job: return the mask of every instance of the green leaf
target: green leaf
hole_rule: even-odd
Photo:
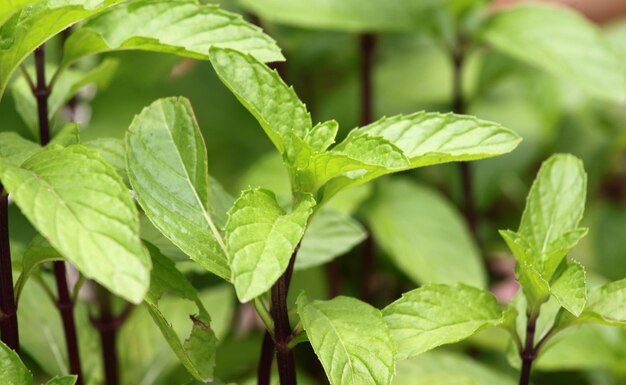
[[[159,0],[155,1],[135,1],[121,5],[90,20],[74,32],[66,43],[63,63],[63,67],[83,56],[107,51],[135,49],[175,54],[181,56],[205,60],[209,58],[209,49],[216,46],[230,48],[251,54],[262,61],[279,61],[284,59],[275,41],[255,26],[246,22],[238,15],[222,10],[216,5],[203,5],[191,0]]]
[[[623,305],[626,303],[626,278],[603,285],[592,288],[589,292],[587,304],[583,313],[580,318],[580,322],[588,320],[592,322],[603,323],[603,324],[625,326],[626,324],[626,306]]]
[[[584,267],[577,261],[569,260],[564,262],[557,272],[554,280],[551,285],[550,291],[561,305],[575,316],[579,316],[585,307],[587,296],[585,273]]]
[[[114,59],[107,59],[89,71],[70,69],[62,72],[55,82],[48,100],[48,116],[51,122],[55,120],[54,119],[61,110],[80,90],[89,85],[93,85],[100,89],[105,89],[110,82],[118,67],[119,61]],[[12,95],[16,105],[16,109],[34,136],[38,136],[38,126],[37,103],[32,91],[26,79],[23,76],[15,80],[11,87]],[[50,65],[46,65],[46,73],[53,73],[58,69]],[[34,77],[34,67],[29,67],[27,71]]]
[[[434,283],[463,283],[478,287],[486,287],[486,275],[480,253],[472,239],[464,220],[457,210],[438,193],[430,188],[420,185],[407,179],[395,178],[382,181],[377,187],[376,194],[366,210],[366,220],[376,241],[398,267],[417,284]]]
[[[312,213],[315,205],[313,198],[309,196],[295,206],[292,212],[287,215],[280,207],[273,193],[263,189],[251,189],[243,192],[241,196],[237,199],[229,212],[229,219],[225,228],[232,275],[231,279],[241,302],[246,302],[269,290],[287,268],[291,257],[305,231],[308,219]]]
[[[1,167],[4,162],[6,165],[19,166],[27,159],[34,154],[41,150],[41,147],[36,143],[23,138],[16,133],[12,132],[0,132],[0,167]],[[2,168],[0,168],[0,176],[2,171]]]
[[[154,266],[152,272],[150,289],[145,299],[145,303],[150,314],[170,346],[187,370],[197,379],[205,382],[213,379],[217,339],[210,326],[211,319],[199,298],[195,289],[177,269],[174,263],[159,253],[157,249],[150,244],[149,248]],[[159,307],[159,301],[164,294],[174,295],[180,299],[192,301],[196,305],[198,313],[189,315],[191,324],[191,331],[183,342],[164,315]]]
[[[112,168],[94,151],[79,145],[73,145],[66,148],[53,147],[35,154],[19,167],[8,167],[2,175],[2,182],[22,212],[39,232],[86,277],[96,280],[112,292],[134,303],[141,301],[149,285],[150,260],[140,241],[138,213],[128,190]]]
[[[312,181],[305,184],[318,188],[329,181],[328,186],[324,187],[324,196],[329,197],[339,190],[366,182],[381,175],[413,168],[455,161],[467,161],[487,158],[507,153],[515,149],[521,140],[517,134],[497,124],[478,119],[471,116],[421,112],[406,116],[400,115],[382,119],[364,127],[352,130],[346,139],[328,152],[320,155],[312,160],[308,170],[302,173],[311,173],[305,178]],[[352,159],[361,160],[363,165],[356,163]]]
[[[556,154],[543,163],[527,197],[527,201],[518,232],[506,231],[499,232],[503,237],[518,260],[518,276],[531,307],[536,307],[547,299],[550,292],[549,288],[555,277],[555,273],[567,254],[588,231],[578,226],[582,218],[585,202],[587,177],[581,161],[572,155]]]
[[[625,67],[598,28],[578,13],[563,6],[545,5],[523,5],[509,8],[503,11],[494,13],[484,25],[481,36],[496,49],[517,59],[528,63],[560,77],[570,83],[574,83],[593,95],[613,99],[623,100],[626,96],[626,76]]]
[[[501,324],[503,317],[503,313],[494,296],[486,291],[462,284],[458,284],[454,286],[439,284],[430,284],[403,294],[401,298],[388,306],[383,311],[384,317],[398,346],[398,358],[406,358],[418,355],[439,346],[460,341],[473,335],[484,328]]]
[[[66,147],[73,144],[80,144],[80,124],[73,122],[65,125],[59,131],[52,139],[48,144],[50,147],[58,145],[59,146]]]
[[[305,106],[299,99],[292,88],[287,86],[276,72],[271,70],[261,62],[251,56],[233,50],[214,47],[210,50],[211,62],[219,78],[233,93],[257,120],[276,147],[282,154],[292,151],[294,146],[291,142],[294,135],[299,138],[304,138],[312,127],[311,118]]]
[[[63,376],[59,377],[56,377],[47,382],[46,385],[73,385],[76,383],[77,377],[75,376]]]
[[[126,152],[127,169],[130,182],[137,195],[137,200],[152,223],[169,239],[195,261],[211,272],[227,280],[231,277],[227,259],[227,250],[219,230],[213,221],[210,212],[206,148],[189,101],[183,98],[165,98],[158,100],[142,111],[133,121],[126,135]]]
[[[393,340],[379,310],[354,298],[340,296],[328,301],[309,301],[305,294],[301,294],[297,301],[298,313],[313,349],[321,362],[331,385],[358,385],[373,384],[378,385],[391,384],[395,369],[395,348]]]
[[[16,67],[33,51],[39,46],[55,35],[73,24],[96,14],[111,6],[121,2],[123,0],[96,0],[92,1],[82,0],[58,0],[56,1],[41,1],[15,13],[0,29],[0,99]]]
[[[0,26],[2,26],[10,17],[21,9],[29,5],[30,4],[42,1],[43,0],[0,0]]]
[[[85,146],[97,150],[104,160],[111,165],[122,179],[126,185],[129,185],[128,175],[127,174],[125,160],[125,149],[123,140],[116,138],[99,138],[82,143]]]
[[[443,351],[434,351],[410,359],[399,361],[397,367],[397,373],[393,383],[395,385],[515,385],[517,382],[509,376],[499,372],[480,362],[460,354]]]
[[[355,32],[409,32],[424,28],[423,24],[436,16],[436,11],[442,11],[441,1],[422,1],[398,0],[390,2],[383,0],[369,0],[365,3],[358,0],[329,1],[319,0],[240,0],[239,2],[252,12],[268,20],[300,27]]]
[[[29,245],[22,257],[22,270],[15,285],[15,294],[16,300],[18,302],[25,285],[28,279],[33,273],[37,267],[46,262],[57,261],[65,258],[55,250],[46,239],[39,235],[37,235]]]
[[[322,208],[311,220],[304,235],[295,264],[295,269],[304,269],[321,265],[333,259],[346,253],[365,239],[367,235],[366,231],[360,223],[348,215],[332,209],[326,208]]]
[[[7,385],[31,385],[33,380],[30,372],[22,362],[16,353],[2,342],[0,342],[0,383]]]

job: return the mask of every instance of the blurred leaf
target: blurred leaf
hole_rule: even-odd
[[[380,183],[373,201],[367,206],[366,218],[374,238],[402,271],[417,284],[436,283],[464,283],[478,287],[486,287],[486,275],[480,254],[474,243],[463,219],[456,209],[435,191],[406,179],[387,179]]]
[[[0,80],[0,99],[9,81],[11,76],[20,63],[33,51],[44,42],[73,24],[96,14],[111,6],[121,2],[123,0],[98,0],[94,1],[80,0],[58,0],[54,1],[41,1],[14,14],[5,24],[0,27]]]
[[[36,143],[23,138],[16,133],[12,132],[0,132],[0,174],[2,171],[2,163],[4,162],[8,165],[19,166],[32,155],[41,150],[41,147]]]
[[[152,223],[158,229],[177,246],[207,270],[227,280],[231,279],[227,260],[226,249],[219,231],[212,219],[210,213],[206,150],[203,139],[188,100],[183,98],[165,98],[158,100],[145,109],[135,118],[126,135],[127,169],[131,184],[137,195],[137,200]]]
[[[263,61],[276,61],[283,60],[282,54],[274,41],[257,27],[246,22],[238,15],[222,10],[217,5],[202,5],[192,0],[159,0],[155,1],[134,1],[115,8],[90,20],[74,32],[66,43],[63,63],[64,67],[83,56],[107,51],[135,49],[169,53],[199,59],[208,59],[209,49],[216,46],[232,48],[253,55]]]
[[[154,266],[152,273],[150,289],[144,300],[150,314],[170,346],[188,371],[198,380],[205,381],[212,379],[215,362],[215,355],[217,340],[213,331],[210,326],[211,320],[195,289],[176,268],[172,262],[158,252],[155,247],[149,246]],[[183,299],[191,301],[196,305],[198,313],[189,315],[192,326],[189,336],[182,342],[169,321],[164,315],[159,307],[159,300],[165,294],[170,294]]]
[[[297,299],[298,312],[305,330],[313,348],[323,366],[331,385],[357,385],[374,384],[378,385],[391,384],[395,369],[395,348],[393,340],[379,310],[354,298],[340,296],[328,301],[309,301],[305,294],[301,294]]]
[[[402,298],[387,306],[383,311],[384,317],[398,346],[398,358],[406,358],[415,356],[442,345],[458,342],[473,335],[482,329],[500,324],[503,318],[502,310],[492,294],[483,290],[462,284],[458,284],[454,286],[438,284],[430,284],[403,294]]]
[[[399,361],[397,365],[397,373],[393,383],[395,385],[509,385],[513,385],[517,383],[514,379],[489,367],[482,363],[459,354],[441,351],[427,353],[413,358]]]
[[[423,1],[399,0],[390,3],[384,0],[370,0],[366,2],[355,0],[332,1],[316,0],[238,0],[247,9],[271,21],[307,28],[336,30],[354,32],[407,32],[424,29],[424,24],[431,25],[438,12],[444,11],[442,4],[450,1],[429,0]]]
[[[25,284],[36,268],[43,263],[52,261],[63,260],[63,256],[56,251],[45,238],[38,234],[29,245],[22,258],[22,270],[15,285],[15,292],[16,302],[18,302]]]
[[[295,264],[295,269],[304,269],[315,266],[321,265],[331,260],[344,254],[360,243],[366,238],[367,234],[365,230],[358,221],[354,220],[350,216],[332,209],[322,208],[311,220],[308,225],[301,244]]]
[[[287,214],[280,208],[273,193],[262,189],[251,189],[243,192],[241,196],[237,199],[229,212],[229,219],[225,228],[226,233],[225,237],[228,243],[230,264],[232,274],[231,279],[240,302],[247,302],[270,289],[287,268],[291,257],[305,231],[307,222],[315,205],[313,198],[309,196],[295,206],[292,212]]]
[[[623,236],[626,225],[626,206],[619,204],[607,203],[596,206],[596,210],[590,223],[590,236],[596,259],[593,266],[596,271],[613,280],[621,279],[626,277],[626,237]]]
[[[11,385],[31,385],[33,380],[30,372],[22,362],[16,353],[2,342],[0,342],[0,380],[2,384]]]
[[[65,376],[61,377],[56,377],[47,382],[46,385],[73,385],[76,383],[77,377],[75,376]]]
[[[0,26],[14,14],[20,10],[30,4],[42,1],[43,0],[2,0],[2,7],[0,7]]]
[[[105,59],[102,63],[90,70],[85,71],[74,69],[69,69],[65,71],[58,77],[53,86],[48,101],[48,117],[52,122],[63,107],[86,86],[92,84],[101,89],[106,88],[110,82],[118,67],[119,61],[114,59]],[[31,132],[36,136],[38,135],[38,123],[37,102],[29,85],[23,75],[12,84],[11,89],[17,111],[24,121]],[[46,73],[53,73],[58,69],[51,66],[47,66]],[[32,74],[36,71],[31,67],[27,71]]]
[[[580,317],[572,322],[576,323],[581,322],[594,322],[609,325],[622,326],[626,325],[626,308],[623,303],[626,303],[626,279],[612,282],[591,288],[588,295],[587,305]]]
[[[230,331],[231,323],[235,310],[235,294],[231,285],[225,284],[215,286],[199,291],[198,295],[204,306],[211,316],[212,322],[211,326],[218,340],[218,344]]]
[[[626,68],[598,29],[580,14],[563,6],[534,4],[513,7],[492,14],[481,31],[481,37],[495,48],[520,60],[524,61],[577,84],[586,91],[594,95],[611,99],[622,100],[626,97]]]
[[[80,127],[78,123],[68,123],[60,129],[58,133],[52,138],[48,144],[48,146],[52,146],[57,145],[61,146],[66,147],[73,144],[80,144]]]
[[[96,280],[112,292],[134,303],[140,302],[148,288],[150,264],[149,258],[140,241],[138,213],[129,192],[115,172],[95,151],[79,145],[73,145],[66,148],[53,147],[38,153],[30,158],[19,167],[8,167],[1,175],[2,182],[24,214],[34,226],[66,259],[74,264],[86,277]]]
[[[551,286],[550,291],[561,305],[575,316],[579,316],[585,307],[587,296],[585,273],[584,267],[578,262],[573,260],[569,260],[564,262],[561,268],[556,272],[556,276]]]

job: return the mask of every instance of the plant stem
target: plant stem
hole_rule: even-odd
[[[257,385],[270,385],[271,377],[271,372],[274,354],[274,343],[270,334],[269,331],[265,331],[261,349],[261,355],[258,368],[257,375]]]
[[[369,33],[364,33],[359,36],[360,54],[360,81],[361,85],[360,102],[360,125],[363,126],[372,122],[373,118],[373,59],[376,41],[374,35]],[[363,247],[363,251],[361,263],[361,281],[360,296],[363,301],[367,302],[371,302],[372,298],[371,288],[373,287],[374,276],[375,256],[374,250],[375,246],[370,230],[367,228],[368,236]]]
[[[8,195],[4,191],[2,184],[0,184],[0,293],[0,335],[3,342],[17,353],[19,353],[19,342],[18,323],[16,309],[13,283],[12,268],[9,240],[8,215]]]
[[[98,285],[97,288],[97,296],[99,308],[99,319],[92,319],[92,323],[99,332],[101,341],[102,356],[104,365],[104,369],[105,385],[119,385],[119,379],[118,360],[116,338],[117,340],[117,331],[121,325],[121,320],[114,316],[112,309],[111,296],[107,290]]]
[[[473,188],[472,177],[472,170],[471,165],[467,162],[460,162],[459,165],[463,197],[464,214],[468,225],[472,234],[476,240],[478,240],[477,229],[478,220]],[[452,109],[454,113],[461,114],[465,114],[466,110],[465,101],[463,93],[463,73],[465,56],[463,39],[459,38],[459,43],[457,48],[452,54],[453,76]]]
[[[63,322],[65,337],[70,369],[70,373],[78,376],[76,385],[82,385],[83,383],[76,328],[73,312],[74,304],[69,292],[67,281],[65,261],[54,261],[53,266],[58,293],[57,306]],[[43,44],[35,50],[36,82],[35,88],[32,90],[37,102],[39,124],[40,144],[44,147],[50,140],[50,129],[48,117],[48,100],[51,91],[46,83],[45,68],[45,49]]]
[[[532,364],[536,356],[537,352],[534,345],[534,340],[536,329],[537,315],[529,315],[528,317],[526,331],[526,337],[524,349],[520,353],[520,357],[522,361],[522,368],[521,368],[519,385],[528,385],[530,382],[530,376]]]
[[[271,296],[272,300],[271,313],[274,320],[274,340],[279,377],[281,385],[296,385],[297,381],[295,367],[295,362],[293,350],[289,347],[289,343],[292,337],[292,331],[289,321],[287,301],[287,296],[299,246],[298,244],[291,257],[287,269],[271,289]]]

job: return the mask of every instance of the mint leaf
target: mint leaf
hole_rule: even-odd
[[[579,316],[585,307],[587,296],[585,273],[584,267],[578,262],[573,260],[569,260],[564,262],[556,273],[550,289],[552,294],[563,307],[575,316]]]
[[[435,191],[406,179],[396,178],[381,181],[371,202],[366,208],[366,221],[372,232],[374,238],[383,250],[388,254],[399,269],[416,283],[464,283],[478,287],[486,287],[486,277],[481,256],[471,237],[464,220],[454,207]]]
[[[0,6],[0,26],[6,22],[10,17],[21,9],[33,3],[39,2],[44,0],[0,0],[0,4],[3,6]]]
[[[167,53],[199,59],[209,59],[209,48],[216,46],[232,48],[252,55],[263,61],[278,61],[284,59],[275,41],[265,34],[257,27],[244,21],[240,16],[223,10],[214,4],[203,5],[191,0],[167,0],[147,1],[143,0],[130,2],[110,10],[90,20],[74,32],[66,43],[63,64],[64,67],[83,56],[107,51],[135,49]]]
[[[309,216],[312,214],[315,201],[309,196],[295,206],[292,212],[287,214],[280,208],[273,193],[262,189],[251,189],[243,192],[228,212],[229,218],[225,228],[230,256],[230,264],[232,275],[231,279],[241,302],[246,302],[270,289],[287,268],[290,259],[304,233]]]
[[[39,46],[55,35],[73,24],[96,14],[113,5],[120,3],[123,0],[98,0],[94,1],[80,0],[59,0],[55,1],[40,1],[14,14],[5,24],[0,27],[0,40],[4,41],[0,52],[0,99],[16,67],[33,51]]]
[[[401,298],[383,309],[384,317],[398,346],[398,358],[406,358],[418,355],[439,346],[460,341],[471,336],[484,328],[501,324],[503,317],[503,313],[494,296],[486,291],[462,284],[458,284],[454,286],[439,284],[430,284],[403,294]]]
[[[36,143],[23,138],[16,133],[12,132],[0,132],[0,176],[2,171],[2,164],[17,166],[19,166],[28,158],[41,150],[41,147]]]
[[[22,291],[28,279],[34,272],[36,268],[43,263],[52,261],[63,260],[63,256],[56,251],[44,237],[37,235],[29,245],[22,257],[22,270],[15,284],[15,292],[16,302],[19,301]]]
[[[233,50],[214,47],[210,50],[211,62],[219,78],[233,93],[257,120],[278,150],[283,154],[292,151],[294,146],[291,142],[294,135],[299,138],[304,138],[312,128],[311,118],[305,106],[298,98],[293,89],[285,84],[278,74],[253,57]]]
[[[129,192],[115,172],[96,152],[80,145],[73,145],[66,148],[52,147],[33,155],[19,167],[9,167],[5,169],[0,179],[22,212],[39,232],[86,277],[96,280],[112,292],[134,303],[140,302],[148,288],[150,264],[148,256],[140,241],[138,213]]]
[[[215,356],[217,340],[213,331],[210,326],[211,319],[199,298],[195,289],[177,269],[174,263],[159,253],[157,249],[150,245],[149,250],[152,257],[153,266],[150,289],[145,299],[145,303],[150,314],[170,346],[187,370],[197,379],[204,382],[212,380],[215,364]],[[166,294],[174,295],[180,299],[192,301],[197,306],[197,313],[189,315],[191,327],[191,331],[183,342],[159,308],[159,300]]]
[[[31,385],[33,380],[32,375],[20,359],[16,352],[8,347],[2,342],[0,340],[0,383],[8,385]]]
[[[78,123],[68,123],[60,129],[58,133],[54,136],[47,146],[59,146],[66,147],[73,144],[80,144],[80,127]]]
[[[626,298],[626,279],[620,280],[592,288],[589,292],[587,304],[583,313],[580,318],[580,321],[589,320],[593,322],[606,324],[622,326],[626,325],[626,309],[624,305]]]
[[[578,13],[563,6],[535,5],[516,6],[493,14],[482,28],[481,37],[496,49],[517,59],[528,63],[560,77],[568,82],[576,84],[586,91],[596,96],[612,99],[623,100],[626,96],[626,73],[618,55],[614,52],[598,28]]]
[[[297,298],[298,313],[313,348],[323,366],[331,385],[356,385],[367,384],[378,385],[391,384],[395,369],[395,348],[393,340],[379,310],[365,303],[353,298],[340,296],[328,301],[309,301],[304,293]]]
[[[301,244],[295,264],[295,269],[304,269],[321,265],[333,259],[346,253],[351,249],[363,241],[366,237],[367,233],[359,222],[348,215],[329,208],[322,208],[310,221],[308,225]]]
[[[127,169],[130,182],[137,195],[137,200],[150,220],[163,234],[201,266],[228,281],[231,275],[227,259],[227,251],[219,230],[214,223],[210,214],[206,148],[189,101],[183,98],[165,98],[158,100],[142,111],[133,121],[126,135],[127,161]]]
[[[518,276],[531,307],[535,307],[547,300],[550,292],[550,286],[555,278],[555,273],[563,261],[566,255],[586,233],[586,229],[578,227],[584,211],[587,177],[581,161],[572,155],[556,154],[543,163],[527,197],[527,201],[518,232],[506,231],[500,232],[503,237],[518,260]]]
[[[63,376],[59,377],[56,377],[47,382],[46,385],[73,385],[76,383],[77,377],[75,376]]]
[[[99,138],[81,143],[85,146],[97,150],[100,155],[112,166],[128,187],[129,184],[128,175],[127,175],[125,159],[125,148],[123,140],[116,138]]]

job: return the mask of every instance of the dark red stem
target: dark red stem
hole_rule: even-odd
[[[9,239],[8,214],[8,195],[4,191],[2,184],[0,184],[0,335],[3,342],[10,348],[19,354],[19,343],[18,322],[17,317],[13,283],[12,266]]]
[[[104,365],[105,385],[120,385],[118,354],[117,351],[117,332],[122,325],[133,306],[129,304],[119,316],[114,315],[112,308],[111,294],[104,288],[98,285],[97,290],[97,297],[99,308],[99,318],[91,317],[91,321],[94,326],[99,332],[101,341],[102,357]]]
[[[531,370],[533,362],[536,357],[537,353],[536,349],[534,345],[534,339],[536,330],[536,326],[537,316],[529,316],[527,321],[526,336],[525,344],[524,348],[520,353],[520,357],[522,361],[522,366],[521,368],[519,385],[529,385],[530,379]]]
[[[271,372],[274,355],[274,343],[270,334],[269,331],[265,331],[261,349],[261,355],[258,368],[257,375],[257,385],[270,385],[271,381]]]
[[[53,265],[58,295],[57,303],[57,307],[61,315],[63,324],[70,369],[70,373],[78,376],[76,385],[83,385],[76,327],[73,313],[74,303],[68,289],[65,261],[55,261]],[[45,66],[45,52],[44,45],[40,45],[35,51],[36,81],[36,85],[33,93],[37,101],[39,125],[40,143],[43,146],[50,142],[50,129],[48,117],[48,99],[50,95],[50,89],[46,83]]]

